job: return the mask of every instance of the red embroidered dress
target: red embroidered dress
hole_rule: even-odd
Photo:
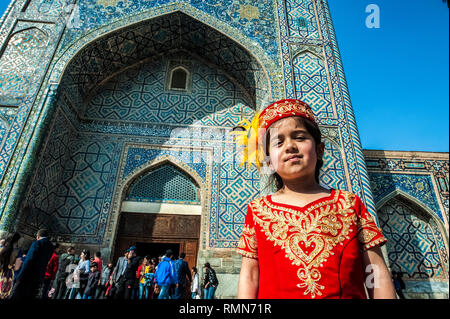
[[[333,189],[330,195],[315,201],[303,207],[299,207],[273,202],[270,195],[255,200],[249,204],[243,232],[238,247],[238,253],[246,257],[258,259],[259,265],[259,282],[258,299],[356,298],[366,298],[364,283],[365,279],[362,258],[362,251],[383,243],[387,241],[358,196],[345,191]]]

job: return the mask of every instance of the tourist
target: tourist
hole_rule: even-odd
[[[66,290],[64,294],[61,293],[63,299],[70,299],[70,295],[72,291],[73,288],[78,289],[79,289],[80,285],[79,284],[79,275],[75,274],[75,270],[78,266],[79,260],[74,258],[70,264],[66,266],[66,268],[65,272],[68,274],[65,281]]]
[[[12,290],[14,279],[14,267],[17,259],[21,257],[19,255],[20,249],[18,243],[21,237],[18,231],[7,236],[4,241],[3,246],[0,250],[0,299],[7,299],[9,296]]]
[[[238,252],[243,255],[238,287],[238,298],[262,298],[267,299],[286,298],[366,298],[366,288],[372,298],[395,298],[395,292],[379,246],[387,241],[359,197],[349,192],[323,188],[319,182],[320,168],[323,164],[324,148],[319,127],[309,106],[300,100],[283,100],[272,104],[256,116],[252,123],[241,123],[250,131],[234,132],[247,147],[255,150],[248,159],[260,169],[265,165],[264,172],[272,175],[277,187],[276,193],[256,199],[249,204],[242,235],[238,245]],[[365,287],[366,278],[374,276],[375,284],[370,283]]]
[[[200,283],[198,271],[196,267],[192,267],[192,272],[191,291],[191,298],[194,299],[200,299]]]
[[[203,284],[204,294],[204,299],[214,299],[216,290],[219,283],[214,269],[210,267],[212,266],[208,262],[204,264],[204,274],[205,272]]]
[[[98,286],[98,284],[100,280],[100,274],[98,270],[98,266],[96,262],[92,262],[90,265],[90,270],[86,287],[83,294],[83,298],[81,299],[93,299],[96,294],[96,290]]]
[[[63,299],[66,291],[66,286],[65,282],[69,273],[67,270],[67,266],[71,264],[75,259],[75,249],[71,245],[66,251],[66,253],[63,253],[59,258],[58,270],[55,277],[54,286],[55,290],[53,294],[53,299]]]
[[[95,252],[94,256],[94,260],[93,260],[97,265],[97,269],[99,273],[102,273],[103,267],[103,262],[101,258],[101,252],[97,251],[99,252]]]
[[[38,290],[44,279],[46,267],[54,251],[54,245],[48,240],[49,232],[45,229],[40,229],[36,235],[36,241],[33,242],[28,252],[21,268],[14,280],[14,286],[9,297],[11,299],[22,299],[37,298]]]
[[[112,276],[111,285],[110,289],[111,289],[110,295],[114,295],[114,298],[119,298],[124,297],[119,295],[119,294],[123,294],[124,290],[119,286],[124,282],[120,279],[123,277],[123,273],[124,273],[127,266],[128,260],[127,255],[128,257],[128,250],[124,251],[124,256],[119,257],[119,258],[114,269]]]
[[[153,278],[151,281],[151,285],[149,289],[149,299],[155,299],[159,296],[155,295],[155,276],[158,263],[158,259],[154,257],[152,258],[151,259],[151,269],[153,273]]]
[[[69,295],[69,299],[81,299],[84,293],[84,290],[86,287],[90,271],[90,254],[89,250],[83,249],[80,255],[80,259],[77,266],[74,270],[73,275],[73,281],[71,290]]]
[[[18,247],[19,245],[19,250],[18,257],[16,260],[14,268],[14,276],[17,277],[26,258],[27,253],[32,243],[31,241],[23,237],[19,240]]]
[[[46,269],[43,286],[42,289],[41,299],[46,299],[49,297],[48,295],[53,282],[54,282],[58,270],[59,262],[59,255],[60,248],[58,242],[57,244],[56,242],[54,251],[46,268]]]
[[[178,287],[175,288],[174,299],[184,299],[184,296],[186,288],[186,276],[191,283],[192,279],[188,264],[184,259],[185,258],[185,254],[186,253],[182,252],[179,257],[174,263],[175,270],[177,274],[178,282]]]
[[[147,255],[148,256],[145,256],[142,263],[139,267],[137,271],[137,277],[139,284],[139,299],[143,299],[145,295],[145,299],[149,299],[150,295],[150,290],[151,288],[154,275],[154,269],[152,264],[151,263],[151,257]]]
[[[118,283],[119,287],[117,293],[117,298],[121,298],[130,299],[134,299],[135,294],[137,289],[137,281],[136,274],[139,264],[140,258],[136,254],[136,246],[132,246],[127,250],[127,254],[126,256],[127,260],[127,264],[122,276],[120,278]]]
[[[173,285],[178,286],[178,279],[174,267],[172,259],[173,255],[172,250],[168,249],[165,255],[162,259],[160,263],[158,264],[157,269],[155,275],[155,288],[157,292],[159,291],[158,299],[171,299],[172,297],[170,291],[170,286]]]
[[[103,271],[101,272],[101,276],[100,280],[99,285],[97,288],[96,295],[95,299],[104,299],[105,297],[106,291],[109,286],[108,283],[109,282],[113,272],[113,264],[111,263],[107,263],[106,267],[103,267]]]

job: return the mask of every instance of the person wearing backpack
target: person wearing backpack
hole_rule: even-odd
[[[158,299],[171,299],[170,290],[170,286],[174,285],[178,288],[178,280],[174,265],[171,259],[173,255],[172,250],[168,249],[165,255],[162,259],[160,263],[158,264],[157,269],[155,275],[155,289],[157,293],[159,291]]]
[[[214,299],[215,292],[219,283],[214,269],[212,268],[208,262],[204,264],[205,277],[204,278],[204,299]]]
[[[58,270],[56,274],[54,286],[55,290],[53,295],[53,299],[63,299],[66,291],[66,282],[65,284],[66,279],[69,274],[66,270],[68,265],[74,262],[75,256],[75,250],[72,246],[67,249],[66,253],[64,253],[60,256],[59,261]]]

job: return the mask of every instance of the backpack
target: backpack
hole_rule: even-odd
[[[60,260],[59,265],[59,269],[61,273],[61,278],[66,278],[69,274],[70,273],[66,271],[67,267],[73,260],[74,259],[69,257],[71,257],[71,255],[67,255],[66,257]]]
[[[144,285],[148,287],[152,285],[153,280],[154,276],[154,273],[145,273],[144,275],[145,281]]]

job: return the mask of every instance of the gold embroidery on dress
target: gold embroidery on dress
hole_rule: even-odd
[[[381,229],[377,227],[373,218],[369,213],[362,215],[358,222],[358,240],[363,244],[366,249],[375,245],[372,241],[377,235],[382,234]],[[381,242],[387,241],[382,235]],[[376,244],[381,243],[378,239]]]
[[[336,195],[333,199],[321,202],[308,208],[303,214],[297,210],[272,204],[264,197],[251,203],[255,222],[259,224],[269,240],[284,249],[287,258],[291,260],[293,265],[299,266],[297,275],[301,282],[296,286],[305,289],[304,295],[311,294],[312,298],[322,295],[323,285],[319,284],[321,274],[318,268],[322,266],[329,256],[334,254],[332,250],[337,245],[350,238],[348,234],[353,231],[350,226],[355,223],[357,218],[353,208],[354,200],[354,195],[348,192],[336,190]],[[338,202],[339,193],[344,195]]]
[[[246,256],[251,255],[252,257],[256,257],[257,255],[257,243],[254,228],[247,225],[245,225],[243,229],[243,233],[239,241],[238,245],[238,249],[246,253]],[[251,252],[246,251],[245,249],[251,250],[249,251]]]

